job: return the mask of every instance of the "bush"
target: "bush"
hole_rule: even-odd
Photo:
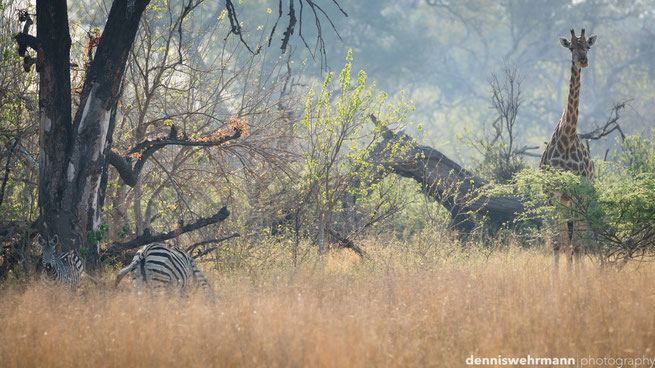
[[[540,218],[545,221],[551,219],[553,214],[570,214],[573,221],[583,221],[587,226],[587,250],[600,259],[601,264],[613,264],[621,266],[631,259],[653,256],[655,249],[655,172],[652,165],[655,161],[655,153],[652,142],[643,140],[637,137],[629,137],[623,144],[622,150],[615,155],[616,163],[597,162],[598,172],[596,181],[592,183],[571,173],[558,170],[541,170],[527,169],[520,172],[507,185],[494,185],[487,191],[493,194],[512,195],[518,196],[525,202],[527,211],[521,216],[520,220]],[[566,207],[559,203],[550,203],[548,193],[561,192],[571,199],[571,205]]]

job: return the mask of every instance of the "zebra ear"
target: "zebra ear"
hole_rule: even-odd
[[[52,243],[54,247],[55,246],[59,243],[58,235],[54,235],[54,236],[51,241],[51,245]]]
[[[39,244],[40,244],[42,248],[43,247],[47,246],[47,242],[39,233],[38,240]]]

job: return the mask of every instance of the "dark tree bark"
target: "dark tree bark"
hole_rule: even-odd
[[[41,116],[40,123],[41,141],[39,199],[41,230],[47,233],[59,235],[64,250],[84,244],[86,232],[98,228],[104,193],[103,178],[106,174],[116,107],[128,54],[134,40],[142,14],[150,0],[117,0],[113,2],[95,57],[91,63],[84,82],[78,110],[72,120],[69,57],[71,40],[69,34],[66,0],[37,0],[37,65],[40,76],[39,100]],[[90,255],[98,255],[98,249],[91,249]]]
[[[471,231],[480,220],[476,220],[476,215],[485,215],[491,223],[495,226],[510,222],[525,210],[521,202],[511,198],[499,197],[487,197],[480,194],[480,189],[489,182],[476,176],[434,148],[427,146],[418,145],[413,138],[403,133],[395,133],[383,126],[384,131],[382,140],[375,149],[371,159],[382,164],[389,171],[405,177],[411,178],[422,184],[426,193],[434,198],[450,212],[452,217],[451,228],[467,233]],[[385,149],[391,142],[402,145],[407,149],[407,153],[403,159],[389,159]],[[372,116],[373,121],[377,124],[377,120]]]

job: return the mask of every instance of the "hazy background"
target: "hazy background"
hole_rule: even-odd
[[[293,59],[306,79],[322,80],[326,70],[340,71],[349,48],[353,50],[354,70],[364,70],[378,86],[397,101],[405,91],[405,98],[413,101],[416,110],[409,120],[423,125],[425,143],[436,147],[457,160],[467,162],[474,153],[462,144],[462,137],[474,139],[485,132],[496,113],[491,109],[489,80],[494,72],[502,81],[504,66],[517,67],[522,89],[522,101],[518,121],[519,144],[544,147],[561,115],[567,95],[570,72],[570,52],[559,44],[558,37],[570,37],[569,30],[585,28],[587,36],[598,34],[598,41],[589,54],[590,66],[583,71],[579,125],[580,132],[587,132],[606,121],[614,103],[630,100],[629,104],[621,116],[620,123],[626,133],[638,133],[650,136],[653,127],[655,58],[655,0],[566,0],[500,1],[476,0],[456,1],[434,0],[339,0],[339,5],[349,16],[344,16],[332,1],[317,2],[333,23],[338,35],[324,15],[319,14],[327,58],[322,62],[320,53],[316,48],[316,28],[313,15],[305,7],[302,28],[298,24],[290,43]],[[254,44],[266,39],[277,17],[278,0],[242,0],[235,3],[246,31],[245,38]],[[71,17],[102,26],[104,19],[97,1],[80,1],[71,3]],[[200,31],[213,25],[224,7],[220,2],[206,2],[193,15],[192,27]],[[288,23],[286,3],[266,59],[270,65],[278,60],[282,35]],[[614,141],[613,135],[608,141],[592,142],[592,153],[601,156]],[[307,49],[298,35],[300,30],[312,52]],[[220,48],[223,42],[218,36],[215,47]]]
[[[339,71],[348,48],[353,50],[354,70],[363,69],[378,86],[396,99],[404,90],[407,98],[413,100],[417,110],[409,119],[425,127],[425,143],[433,145],[459,160],[469,160],[472,151],[462,146],[459,136],[479,136],[495,117],[495,111],[491,109],[489,79],[494,72],[502,79],[505,65],[516,66],[522,83],[522,104],[518,117],[519,143],[544,147],[561,115],[567,95],[570,72],[570,52],[559,44],[558,37],[570,37],[569,30],[585,28],[587,36],[598,33],[598,41],[589,53],[590,66],[583,71],[582,78],[579,131],[586,132],[605,122],[614,103],[631,100],[620,121],[625,131],[650,135],[653,126],[655,54],[653,39],[655,32],[654,1],[571,1],[557,0],[513,1],[369,0],[341,0],[340,4],[349,17],[344,17],[329,0],[320,4],[333,21],[341,39],[331,29],[327,20],[322,23],[329,69]],[[254,15],[253,24],[266,24],[266,15],[260,10],[269,6],[276,15],[277,1],[243,0],[244,16]],[[317,76],[320,72],[320,59],[314,63],[298,37],[292,39],[296,60],[309,59],[308,75]],[[302,28],[310,46],[314,46],[315,24],[306,21]],[[603,141],[591,145],[595,155],[603,155],[605,148]],[[274,42],[272,47],[279,45],[280,32]]]

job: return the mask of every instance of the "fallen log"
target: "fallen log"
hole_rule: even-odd
[[[417,144],[415,140],[407,134],[394,132],[379,123],[375,117],[371,115],[371,119],[383,132],[383,140],[375,147],[371,158],[390,172],[413,179],[420,183],[427,194],[435,199],[449,211],[452,219],[450,228],[467,233],[471,231],[479,221],[480,216],[484,216],[494,226],[500,226],[507,223],[511,224],[518,215],[524,211],[524,205],[516,199],[504,197],[486,197],[481,190],[488,182],[462,167],[439,151],[431,147]],[[399,147],[403,153],[401,158],[390,151],[398,152]]]

